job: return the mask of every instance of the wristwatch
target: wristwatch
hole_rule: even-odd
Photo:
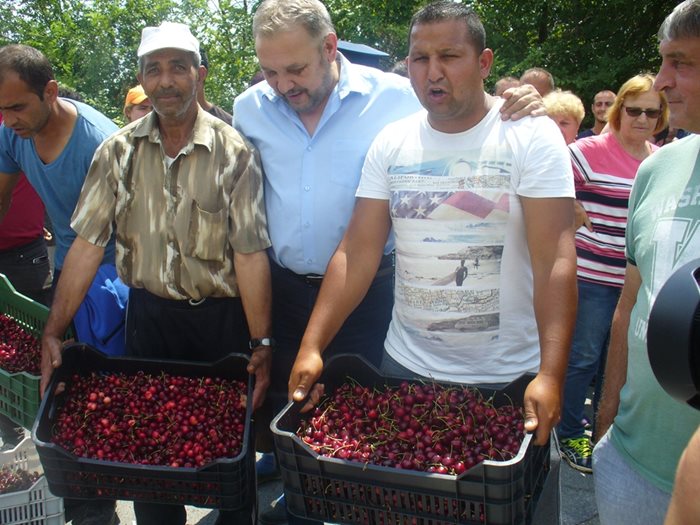
[[[276,344],[274,339],[271,337],[265,337],[261,338],[256,338],[250,339],[249,344],[249,349],[252,351],[261,346],[265,346],[273,348]]]

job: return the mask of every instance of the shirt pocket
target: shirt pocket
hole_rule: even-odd
[[[186,254],[188,256],[209,261],[223,261],[227,242],[227,214],[225,208],[215,212],[210,212],[202,209],[195,200],[192,205]]]

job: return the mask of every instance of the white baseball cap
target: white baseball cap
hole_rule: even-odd
[[[161,49],[171,48],[184,50],[199,55],[200,51],[198,40],[192,34],[188,26],[184,24],[171,22],[162,22],[160,26],[156,27],[145,27],[142,31],[141,41],[137,51],[137,56],[140,57]]]

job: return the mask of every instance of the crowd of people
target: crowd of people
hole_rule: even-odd
[[[478,15],[464,4],[439,0],[420,9],[410,21],[406,76],[352,63],[341,54],[332,20],[320,0],[264,0],[255,11],[252,32],[262,76],[235,99],[231,114],[207,100],[204,88],[209,62],[190,28],[174,21],[144,28],[136,56],[138,84],[126,93],[122,130],[90,105],[62,96],[47,57],[33,47],[15,43],[0,49],[0,269],[20,291],[51,306],[42,338],[42,393],[61,361],[62,337],[87,300],[117,303],[108,315],[124,325],[122,353],[135,357],[213,361],[229,352],[251,353],[248,371],[256,376],[254,395],[258,483],[280,476],[269,429],[271,417],[291,398],[311,408],[324,392],[320,379],[324,360],[337,353],[358,353],[388,376],[431,379],[499,389],[527,372],[534,375],[524,394],[525,426],[539,445],[559,446],[567,464],[593,474],[601,524],[664,523],[678,524],[693,518],[692,482],[699,456],[697,436],[680,459],[700,421],[700,413],[675,401],[657,384],[646,356],[645,326],[656,292],[674,270],[700,254],[698,189],[700,112],[700,0],[685,0],[666,19],[658,34],[663,65],[658,74],[636,74],[613,92],[604,86],[591,103],[594,127],[579,133],[586,110],[577,95],[556,88],[553,76],[540,66],[497,81],[493,96],[483,89],[495,58]],[[67,517],[76,525],[117,524],[114,501],[66,501]],[[184,506],[134,502],[137,524],[185,525]],[[558,462],[539,503],[554,524],[559,522]],[[259,516],[264,525],[310,522],[288,513],[283,495]],[[43,225],[45,210],[53,225],[57,245],[51,276]],[[586,419],[583,403],[592,384],[596,417]],[[217,524],[238,522],[241,516],[221,509]],[[113,292],[96,300],[95,283]]]

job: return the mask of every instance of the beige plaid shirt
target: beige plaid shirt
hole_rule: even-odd
[[[237,296],[238,290],[233,265],[233,252],[251,253],[270,247],[263,198],[262,168],[257,150],[234,129],[200,108],[196,120],[192,139],[180,152],[171,166],[167,166],[155,112],[110,136],[96,151],[70,225],[78,235],[98,246],[106,246],[114,228],[116,232],[116,263],[119,276],[130,287],[144,288],[155,295],[171,299],[194,299]]]

